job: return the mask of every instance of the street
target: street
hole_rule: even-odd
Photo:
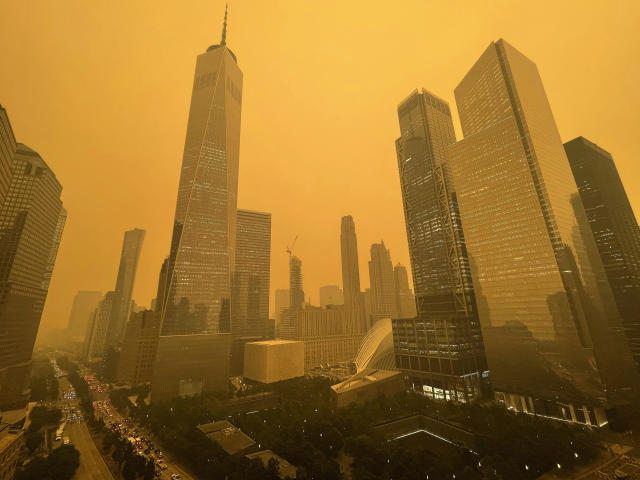
[[[113,480],[113,477],[91,437],[85,422],[68,425],[65,433],[70,437],[71,443],[80,451],[80,465],[73,478],[76,480]]]

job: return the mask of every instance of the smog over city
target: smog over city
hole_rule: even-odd
[[[637,126],[640,122],[640,4],[632,0],[435,2],[248,0],[85,2],[74,0],[0,1],[0,380],[0,480],[292,479],[640,480],[640,248]]]

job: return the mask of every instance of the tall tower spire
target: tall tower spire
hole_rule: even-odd
[[[226,3],[225,11],[222,34],[221,45],[225,46],[226,44],[227,21],[228,11],[228,3]]]

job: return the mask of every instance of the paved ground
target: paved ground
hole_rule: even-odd
[[[80,465],[72,480],[113,480],[113,477],[91,437],[87,427],[86,423],[76,423],[68,426],[65,432],[70,438],[71,443],[80,451]]]

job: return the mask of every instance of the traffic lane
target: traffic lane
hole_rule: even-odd
[[[105,422],[112,421],[112,422],[125,424],[125,419],[130,420],[130,430],[137,430],[144,433],[144,437],[148,440],[151,440],[155,445],[154,449],[159,449],[163,451],[163,458],[164,462],[168,467],[164,470],[160,470],[160,466],[156,468],[162,472],[162,478],[170,479],[172,474],[179,474],[185,480],[193,480],[195,479],[177,464],[173,456],[164,451],[161,446],[153,436],[149,432],[142,428],[132,420],[121,415],[115,408],[111,407],[110,409],[112,416],[110,417],[103,417]],[[141,452],[146,458],[151,458],[142,452]]]
[[[113,480],[113,477],[96,446],[91,436],[85,423],[76,423],[67,427],[69,436],[71,442],[80,453],[80,464],[73,478],[75,480]]]

